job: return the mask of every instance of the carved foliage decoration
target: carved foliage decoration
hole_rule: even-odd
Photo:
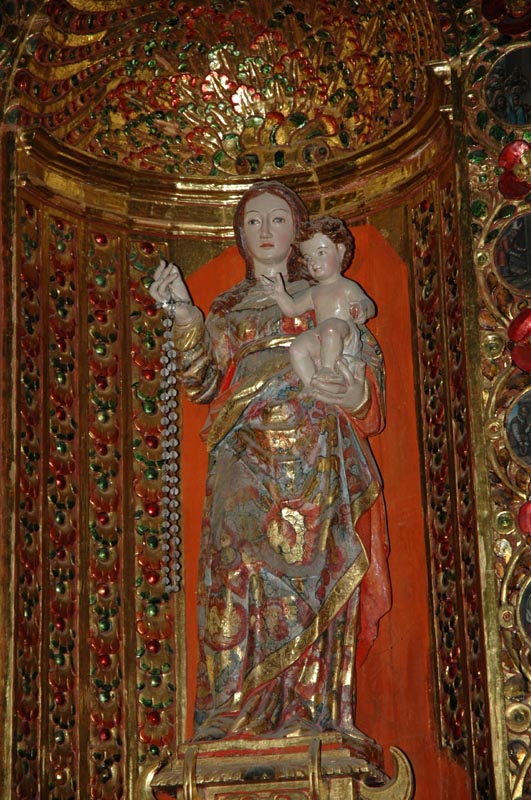
[[[4,108],[4,98],[9,85],[9,80],[19,44],[23,37],[24,26],[28,18],[33,14],[39,3],[34,0],[6,0],[2,5],[2,13],[0,17],[0,99],[2,103],[2,112]]]
[[[108,3],[51,0],[46,5],[48,19],[36,24],[14,78],[15,92],[7,118],[25,127],[40,127],[73,147],[123,165],[189,176],[261,174],[314,166],[377,142],[412,117],[426,90],[422,62],[438,55],[437,35],[424,4],[410,0],[399,4],[319,0],[314,3],[252,3],[235,0],[221,4],[162,0],[134,5],[118,0]]]
[[[475,538],[476,514],[471,474],[472,470],[466,368],[463,350],[464,328],[463,284],[460,260],[456,189],[450,178],[439,187],[427,188],[423,200],[411,209],[415,304],[418,316],[419,371],[423,388],[421,420],[426,491],[426,520],[431,562],[431,574],[439,695],[440,728],[443,743],[466,763],[471,759],[474,764],[475,796],[487,799],[492,795],[488,716],[485,679],[485,655],[479,597],[478,545]]]
[[[482,12],[486,19],[487,19],[497,26],[501,33],[513,36],[528,31],[531,27],[531,12],[527,0],[482,0],[481,7]]]
[[[465,287],[459,255],[459,230],[457,222],[457,202],[455,185],[448,181],[440,195],[440,216],[445,318],[446,322],[446,355],[448,362],[448,406],[452,445],[453,475],[452,499],[454,504],[453,517],[457,524],[458,535],[457,540],[458,559],[456,569],[459,584],[456,607],[462,618],[463,650],[465,668],[462,675],[464,693],[467,698],[471,740],[470,751],[474,765],[474,780],[477,797],[488,798],[492,792],[492,781],[490,771],[490,730],[485,689],[485,644],[483,638],[481,608],[481,592],[479,576],[479,546],[475,536],[477,525],[473,480],[473,464],[469,412],[470,403],[467,382],[467,367],[463,345],[466,314],[464,300]],[[454,735],[459,735],[459,714],[451,728]]]
[[[513,798],[526,797],[531,790],[531,696],[529,692],[529,524],[524,513],[531,487],[531,462],[526,454],[531,446],[528,426],[530,399],[526,356],[529,350],[529,331],[525,325],[531,294],[531,264],[528,240],[530,210],[526,155],[530,140],[528,103],[531,39],[519,4],[497,3],[497,15],[486,14],[503,32],[515,34],[513,40],[499,36],[498,30],[485,27],[483,43],[471,55],[464,77],[465,112],[470,194],[470,221],[477,283],[483,401],[489,473],[489,515],[492,525],[484,532],[495,577],[495,607],[499,612],[501,663],[493,665],[503,684],[505,719],[508,748],[504,769],[510,780],[510,793]],[[520,322],[521,332],[515,331]]]
[[[451,480],[448,444],[449,434],[443,374],[444,370],[442,315],[442,299],[438,269],[437,234],[435,196],[431,191],[412,213],[415,247],[414,265],[416,274],[415,291],[420,324],[419,353],[419,366],[423,380],[425,400],[423,426],[426,449],[424,455],[427,485],[431,487],[431,496],[427,498],[427,524],[431,550],[433,591],[436,602],[434,609],[440,689],[440,702],[443,736],[446,744],[462,755],[466,752],[469,735],[464,717],[465,704],[462,681],[463,667],[463,644],[459,637],[457,599],[456,562],[458,558],[450,496]]]
[[[24,190],[18,204],[18,242],[20,351],[18,493],[18,542],[16,612],[17,637],[14,698],[16,750],[13,781],[18,797],[33,800],[45,785],[53,798],[71,798],[80,790],[93,800],[130,796],[139,766],[164,757],[184,733],[183,680],[175,634],[179,599],[170,598],[162,579],[164,544],[161,534],[161,471],[159,374],[156,368],[162,324],[145,286],[154,267],[167,252],[166,243],[134,238],[86,215],[62,212],[32,190]]]
[[[20,412],[20,456],[23,466],[20,472],[18,496],[20,541],[18,546],[19,632],[16,656],[18,677],[14,695],[14,710],[16,714],[15,734],[18,741],[14,780],[22,797],[29,797],[39,782],[38,758],[39,748],[39,706],[41,699],[40,683],[39,645],[42,633],[41,612],[42,602],[40,588],[43,582],[43,559],[40,514],[43,490],[41,470],[44,434],[44,421],[40,411],[40,398],[42,375],[42,306],[39,290],[41,272],[39,260],[40,219],[37,209],[27,200],[19,212],[24,215],[20,260],[21,301]]]

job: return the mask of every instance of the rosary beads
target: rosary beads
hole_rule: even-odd
[[[179,398],[177,384],[177,375],[176,352],[173,342],[174,302],[164,303],[165,318],[163,322],[164,326],[164,340],[162,345],[160,397],[162,402],[161,410],[163,415],[161,421],[163,467],[162,472],[162,500],[163,512],[162,532],[163,542],[162,571],[163,581],[169,591],[175,592],[181,589],[181,528],[179,523],[180,517],[180,487],[178,433],[178,416]]]

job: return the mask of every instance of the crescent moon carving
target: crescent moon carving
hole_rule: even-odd
[[[361,784],[360,788],[360,797],[364,800],[412,800],[414,789],[414,777],[411,765],[407,757],[399,748],[391,747],[390,750],[393,760],[394,768],[394,776],[389,783],[379,787],[373,787]]]

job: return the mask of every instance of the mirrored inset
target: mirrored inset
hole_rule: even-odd
[[[495,265],[500,276],[512,289],[531,294],[531,213],[517,217],[504,228],[497,242],[494,255]]]
[[[528,125],[531,121],[531,46],[513,49],[495,63],[487,76],[485,84],[486,100],[487,105],[493,114],[511,126]]]
[[[531,580],[527,579],[525,586],[521,592],[519,602],[519,620],[521,629],[530,644],[531,644]]]
[[[515,401],[510,408],[507,415],[506,429],[507,441],[514,458],[527,467],[531,469],[531,388],[522,393]]]

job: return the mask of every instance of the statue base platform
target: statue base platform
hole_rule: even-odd
[[[177,757],[164,767],[153,769],[142,780],[145,793],[141,793],[141,798],[155,798],[159,800],[359,800],[409,800],[413,795],[414,781],[410,765],[405,755],[396,748],[391,748],[395,767],[395,776],[392,780],[383,772],[381,750],[377,744],[363,742],[339,733],[323,733],[315,736],[274,739],[237,739],[181,744]]]

